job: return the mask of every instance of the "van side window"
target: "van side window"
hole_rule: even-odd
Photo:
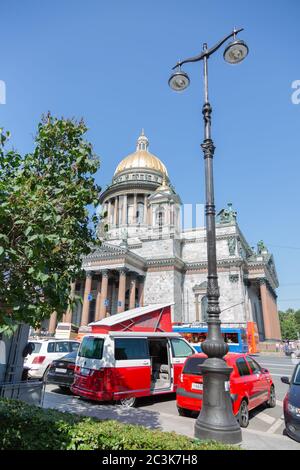
[[[149,359],[149,354],[148,347],[146,339],[138,338],[115,338],[115,359],[118,360],[142,359]]]
[[[195,352],[186,342],[179,338],[171,338],[172,353],[173,357],[177,357],[178,358],[183,357],[187,357],[193,355]]]

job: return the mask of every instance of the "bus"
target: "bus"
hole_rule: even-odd
[[[256,337],[257,329],[255,324],[253,325],[254,322],[246,322],[248,323],[221,323],[221,332],[225,342],[229,345],[229,352],[250,353],[254,353],[258,352],[258,333]],[[201,343],[206,339],[208,328],[206,323],[195,322],[197,323],[184,324],[176,323],[173,324],[173,331],[181,334],[197,351],[201,352]],[[247,324],[251,323],[251,329]]]

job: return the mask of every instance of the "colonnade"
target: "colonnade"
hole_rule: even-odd
[[[89,317],[91,300],[95,298],[95,314],[94,321],[100,320],[113,313],[121,313],[127,308],[132,309],[138,306],[144,306],[144,277],[135,272],[131,271],[126,268],[122,268],[118,270],[111,270],[107,269],[103,270],[99,273],[87,272],[84,283],[83,300],[80,326],[86,326],[89,322]],[[57,320],[57,315],[55,311],[50,318],[48,330],[52,335],[55,331]],[[72,321],[72,310],[68,308],[61,321],[71,323]],[[117,310],[111,313],[113,293],[117,299]],[[75,295],[76,284],[72,282],[71,289],[71,296]],[[129,292],[128,305],[126,305],[126,293],[129,288]],[[92,288],[96,281],[96,290]],[[93,274],[97,276],[93,280]],[[94,296],[91,295],[94,291]]]
[[[149,223],[149,216],[148,212],[147,201],[148,195],[143,193],[133,193],[132,195],[124,194],[115,196],[106,200],[104,204],[105,208],[105,212],[107,212],[107,220],[110,225],[118,226],[130,224],[134,224],[139,222],[145,224],[145,225]],[[142,218],[137,216],[138,212],[138,206],[139,202],[143,204],[143,213]],[[129,207],[133,207],[130,213]],[[129,201],[131,203],[129,206]]]

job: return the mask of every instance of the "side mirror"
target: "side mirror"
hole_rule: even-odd
[[[269,373],[269,370],[265,368],[262,368],[262,373],[266,374]]]
[[[285,376],[281,377],[282,384],[283,383],[288,384],[289,386],[290,382],[289,377]]]

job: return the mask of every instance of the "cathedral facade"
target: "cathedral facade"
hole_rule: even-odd
[[[148,140],[143,131],[137,141],[136,150],[121,161],[117,167],[111,182],[100,196],[102,219],[97,232],[103,244],[83,260],[85,278],[73,284],[73,292],[82,296],[83,301],[73,311],[65,313],[64,320],[80,325],[86,325],[92,321],[139,306],[165,302],[172,303],[173,322],[206,321],[207,298],[206,293],[207,266],[206,233],[204,226],[191,229],[182,229],[182,203],[170,181],[167,169],[158,157],[150,153]],[[256,322],[261,340],[277,340],[281,338],[276,301],[277,276],[273,257],[263,243],[259,242],[256,250],[249,246],[237,223],[237,214],[229,203],[217,216],[216,227],[218,278],[220,290],[221,321],[227,323],[244,323],[248,321]],[[55,326],[55,319],[51,318],[49,331]]]

